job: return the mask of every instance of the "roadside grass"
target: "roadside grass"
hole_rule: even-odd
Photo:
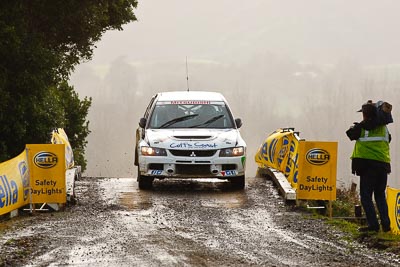
[[[380,231],[377,233],[367,232],[369,233],[362,233],[358,231],[358,228],[366,225],[365,217],[362,217],[360,212],[361,210],[359,197],[355,189],[355,185],[352,185],[350,189],[337,189],[337,200],[332,202],[332,218],[329,218],[328,209],[328,201],[312,201],[300,202],[301,209],[306,210],[315,218],[324,218],[327,224],[331,225],[343,232],[347,234],[343,238],[348,241],[356,241],[363,244],[368,247],[394,253],[400,255],[400,236],[390,232],[384,232]],[[322,205],[325,209],[313,209],[309,207],[317,207]]]
[[[306,200],[286,201],[287,207],[291,210],[303,211],[312,219],[321,219],[328,224],[344,233],[343,239],[347,241],[355,241],[368,247],[400,255],[400,236],[390,232],[385,233],[381,231],[377,233],[361,233],[357,230],[362,226],[366,226],[365,218],[362,217],[362,211],[358,193],[356,189],[356,184],[354,183],[347,189],[337,189],[336,196],[336,200],[332,202],[332,219],[328,211],[329,202],[320,200]],[[269,174],[264,172],[264,170],[259,168],[256,177],[269,177]]]
[[[345,240],[350,241],[354,240],[367,246],[367,247],[394,253],[394,254],[400,255],[400,235],[397,235],[390,232],[385,232],[387,233],[381,231],[377,233],[372,232],[364,233],[360,233],[358,230],[360,224],[342,219],[337,219],[333,218],[332,220],[326,220],[326,223],[331,225],[343,232],[349,234],[344,236]]]

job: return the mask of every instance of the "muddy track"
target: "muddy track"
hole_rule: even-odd
[[[400,266],[400,256],[366,248],[359,243],[345,241],[345,235],[328,225],[322,220],[311,219],[306,215],[289,208],[278,194],[271,181],[260,178],[248,178],[245,191],[238,191],[231,188],[229,183],[202,181],[156,181],[152,191],[138,191],[136,180],[132,178],[94,178],[84,177],[76,183],[77,204],[66,208],[64,212],[38,213],[22,216],[2,223],[1,252],[3,266],[57,266],[62,265],[85,266]]]

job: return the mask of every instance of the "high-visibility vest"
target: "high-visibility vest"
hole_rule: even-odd
[[[354,148],[353,153],[351,158],[359,158],[375,160],[383,162],[390,163],[389,137],[389,132],[386,126],[380,126],[373,129],[369,130],[362,129],[360,138],[356,142]]]

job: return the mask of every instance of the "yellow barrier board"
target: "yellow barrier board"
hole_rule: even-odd
[[[400,190],[388,187],[387,190],[387,200],[389,216],[391,224],[391,232],[399,235],[400,233]]]
[[[293,130],[291,129],[278,129],[270,135],[267,138],[258,150],[255,156],[255,160],[260,168],[273,168],[283,173],[293,188],[297,188],[298,164],[297,165],[298,153],[298,140]]]
[[[74,167],[74,160],[73,151],[69,141],[68,137],[63,128],[58,128],[55,130],[53,130],[51,139],[51,143],[54,144],[65,144],[65,154],[66,168],[69,169],[73,167]]]
[[[294,133],[289,134],[291,135],[286,135],[287,141],[283,143],[287,143],[287,148],[286,155],[284,161],[284,168],[283,172],[286,177],[291,184],[292,188],[296,189],[298,184],[298,156],[299,142]]]
[[[31,195],[31,203],[66,203],[66,181],[65,174],[66,170],[65,161],[65,144],[26,144],[30,173]]]
[[[337,159],[337,142],[325,142],[303,141],[299,141],[299,148],[298,171],[297,199],[328,200],[336,200],[336,181]]]
[[[29,172],[26,155],[25,151],[13,159],[0,163],[0,215],[2,215],[17,209],[27,204],[29,200]]]

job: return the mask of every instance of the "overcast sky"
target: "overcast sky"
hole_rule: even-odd
[[[166,60],[193,59],[214,60],[232,62],[240,62],[261,52],[270,52],[278,55],[290,57],[297,61],[331,64],[342,58],[354,58],[366,64],[396,64],[400,62],[400,17],[397,13],[400,9],[400,0],[276,0],[272,1],[264,0],[205,0],[201,1],[189,0],[147,0],[140,1],[136,13],[138,21],[124,26],[124,31],[107,32],[96,49],[93,63],[106,64],[123,55],[130,61]]]

